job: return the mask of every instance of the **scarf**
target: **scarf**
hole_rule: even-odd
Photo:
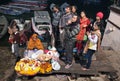
[[[97,47],[97,51],[101,51],[101,33],[97,31],[92,32],[98,36]],[[88,49],[88,46],[90,42],[90,40],[88,40],[85,47],[83,51],[83,53],[86,53]]]

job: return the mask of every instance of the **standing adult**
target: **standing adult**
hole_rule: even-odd
[[[61,17],[59,24],[60,36],[61,47],[64,48],[64,40],[65,36],[64,38],[65,31],[64,28],[66,27],[68,20],[70,20],[72,18],[71,7],[72,6],[66,6],[65,10],[65,14]]]
[[[58,6],[56,5],[54,5],[52,9],[53,12],[52,17],[52,28],[53,26],[52,30],[53,28],[53,32],[55,39],[55,45],[56,45],[59,38],[59,27],[58,27],[61,16],[61,13]]]

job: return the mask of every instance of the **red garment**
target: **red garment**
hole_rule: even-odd
[[[76,45],[76,47],[78,51],[79,54],[80,52],[80,51],[82,48],[83,47],[82,42],[77,42]]]
[[[96,15],[96,17],[100,17],[98,18],[102,19],[104,15],[102,12],[98,12]]]
[[[9,38],[8,42],[12,44],[13,42],[13,38]]]
[[[77,36],[76,34],[76,39],[82,41],[86,32],[86,29],[90,23],[90,21],[86,16],[85,18],[81,18],[80,21],[80,32],[79,32]],[[86,27],[82,27],[85,25],[86,25]]]
[[[27,36],[23,33],[24,34],[20,35],[20,44],[25,44],[28,40]]]
[[[81,18],[80,21],[80,32],[79,32],[77,36],[76,34],[76,38],[78,41],[76,42],[76,46],[77,48],[79,54],[80,52],[80,51],[83,47],[82,41],[83,41],[85,33],[86,33],[86,30],[89,24],[90,24],[90,20],[86,17],[85,18]],[[86,27],[82,27],[85,25],[86,25]]]
[[[19,44],[20,42],[20,37],[19,32],[15,32],[13,35],[13,43],[15,43]]]

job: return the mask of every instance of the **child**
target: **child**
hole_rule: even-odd
[[[20,59],[19,50],[20,37],[19,34],[19,28],[17,26],[13,26],[12,30],[13,32],[13,42],[12,46],[14,51],[13,51],[18,61]]]
[[[96,24],[92,27],[94,27],[94,31],[90,33],[88,32],[87,31],[88,39],[88,40],[83,52],[84,54],[86,51],[85,57],[87,61],[85,64],[85,67],[82,68],[82,70],[89,70],[91,65],[92,57],[95,52],[95,51],[99,49],[100,45],[101,34],[99,28],[97,24]]]
[[[8,41],[10,43],[12,52],[13,54],[14,52],[13,48],[12,50],[13,38],[13,32],[11,28],[9,26],[8,28],[8,32],[10,35]]]
[[[89,24],[90,26],[90,22],[89,18],[87,18],[85,11],[82,11],[80,14],[81,18],[80,19],[80,33],[79,31],[78,35],[76,35],[77,42],[76,43],[76,47],[78,51],[77,50],[77,54],[81,54],[81,53],[83,50],[86,43],[86,41],[84,41],[84,37],[86,34],[86,29],[87,31]]]
[[[73,59],[73,48],[76,40],[75,37],[79,32],[80,30],[80,28],[78,20],[78,16],[77,15],[73,15],[71,19],[69,20],[68,20],[67,24],[68,24],[66,28],[65,26],[65,37],[64,41],[65,45],[64,43],[65,51],[65,59],[66,57],[65,61],[66,65],[65,64],[65,69],[69,69],[72,65]]]
[[[103,20],[104,15],[103,12],[98,12],[96,15],[96,21],[93,23],[99,25],[101,34],[101,40],[102,40],[104,33],[105,28],[105,24]]]

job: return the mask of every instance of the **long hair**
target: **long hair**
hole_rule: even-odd
[[[9,26],[10,28],[14,28],[12,27],[17,25],[17,22],[14,20],[12,20]]]

